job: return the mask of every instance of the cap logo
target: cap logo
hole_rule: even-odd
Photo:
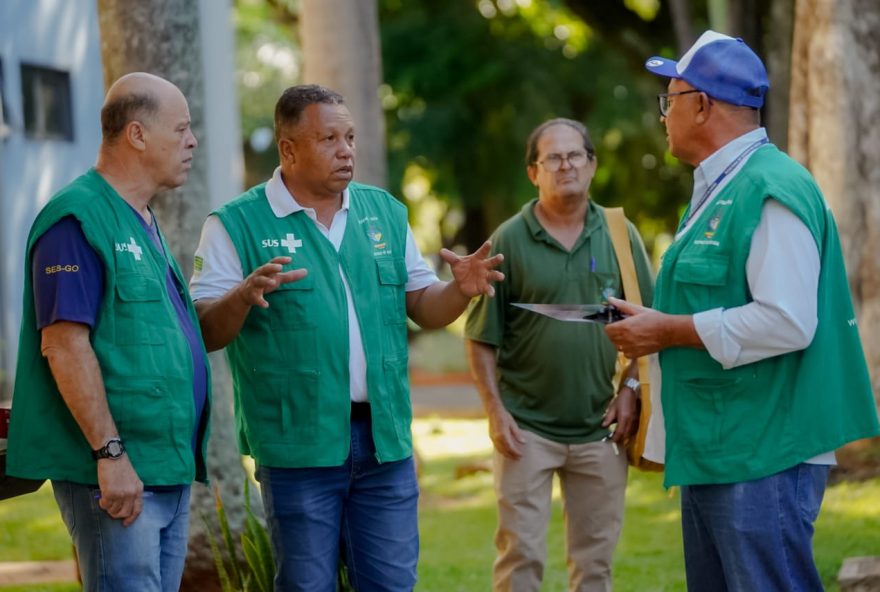
[[[661,60],[655,59],[651,59],[646,62],[646,66],[650,67],[654,67],[661,66],[664,62]]]

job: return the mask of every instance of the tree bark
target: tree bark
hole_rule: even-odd
[[[880,28],[880,4],[875,0],[796,0],[789,132],[789,153],[813,173],[834,213],[839,227],[848,272],[876,400],[880,384],[880,334],[875,330],[880,324],[880,207],[880,128],[876,123],[880,118],[880,38],[876,33]]]
[[[675,33],[678,50],[677,55],[679,56],[683,55],[696,39],[693,31],[689,0],[670,0],[669,5],[670,14]]]
[[[377,0],[302,0],[299,24],[304,60],[304,82],[322,84],[342,94],[355,122],[357,151],[355,178],[363,182],[382,187],[386,187],[386,150],[384,113],[381,106],[378,93],[382,77]]]
[[[108,86],[122,75],[136,71],[153,73],[176,84],[188,100],[193,132],[204,147],[209,140],[204,123],[204,106],[205,96],[201,53],[198,3],[190,0],[152,0],[148,2],[133,2],[122,0],[98,0],[105,85]],[[212,434],[209,448],[208,469],[212,484],[220,488],[232,528],[239,531],[243,521],[243,469],[237,448],[232,417],[231,383],[224,359],[219,355],[211,355],[213,385]],[[197,149],[187,183],[180,188],[160,194],[151,204],[175,258],[180,264],[186,278],[191,275],[193,257],[203,221],[211,209],[206,151]],[[189,554],[186,572],[198,571],[209,574],[214,570],[210,548],[206,542],[202,514],[215,518],[213,492],[206,487],[195,485],[192,492]]]

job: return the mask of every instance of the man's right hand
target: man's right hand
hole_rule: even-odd
[[[103,509],[113,518],[123,520],[123,526],[128,526],[133,523],[142,511],[143,503],[143,484],[134,469],[127,454],[117,459],[98,459],[97,466],[98,483],[100,490],[100,497],[99,506]]]
[[[519,460],[522,456],[522,448],[526,443],[524,436],[510,413],[500,405],[494,411],[488,414],[489,426],[489,434],[495,448],[502,455],[513,460]]]
[[[300,280],[307,275],[307,270],[303,268],[282,273],[283,266],[291,262],[291,256],[278,256],[256,269],[242,281],[236,289],[244,302],[250,306],[257,306],[268,309],[269,304],[265,299],[265,295],[271,293],[283,284]]]

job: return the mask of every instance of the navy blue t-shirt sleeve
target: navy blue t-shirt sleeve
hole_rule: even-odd
[[[32,270],[37,328],[41,329],[58,321],[68,321],[82,323],[94,327],[103,297],[104,277],[104,268],[99,256],[88,242],[77,219],[71,215],[61,219],[39,238],[32,251]]]

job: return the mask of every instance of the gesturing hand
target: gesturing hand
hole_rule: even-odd
[[[291,262],[291,256],[280,256],[274,258],[267,263],[257,268],[240,283],[237,289],[244,302],[249,305],[268,308],[269,304],[265,299],[265,295],[272,292],[283,284],[300,280],[307,275],[307,270],[303,268],[282,273],[283,266]]]
[[[497,254],[488,258],[491,248],[491,243],[487,240],[478,250],[468,256],[459,256],[447,249],[441,249],[440,254],[441,258],[449,264],[455,281],[461,293],[470,298],[483,294],[494,297],[495,291],[491,283],[504,280],[504,274],[494,269],[503,261],[503,254]]]

